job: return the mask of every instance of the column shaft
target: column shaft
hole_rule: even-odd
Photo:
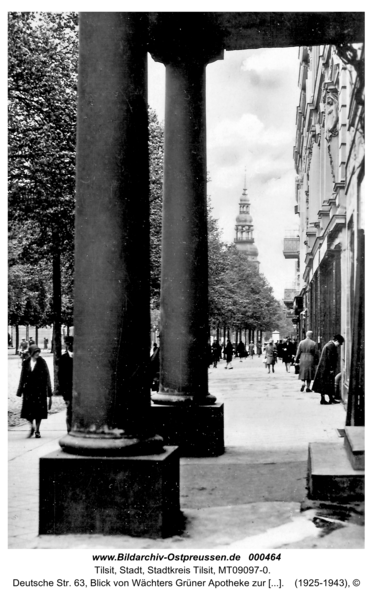
[[[161,382],[160,391],[177,401],[178,396],[205,402],[208,395],[208,377],[205,357],[208,332],[208,260],[207,237],[206,172],[206,119],[205,96],[205,64],[191,61],[166,65],[166,92],[163,219],[161,303]]]
[[[120,452],[148,435],[147,420],[150,404],[150,393],[148,372],[150,335],[149,287],[148,132],[147,105],[147,63],[145,27],[146,17],[140,13],[82,13],[80,20],[80,37],[78,113],[76,234],[75,257],[74,322],[75,341],[74,350],[73,416],[72,432],[60,442],[65,450],[79,452],[91,440],[91,450],[110,448]]]

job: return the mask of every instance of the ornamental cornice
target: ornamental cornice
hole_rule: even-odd
[[[335,213],[331,218],[327,226],[325,231],[325,235],[327,238],[328,247],[330,246],[338,235],[346,226],[346,214],[340,214]]]
[[[318,221],[314,221],[316,222],[312,222],[309,224],[317,230],[320,228],[320,222]]]
[[[321,209],[317,213],[320,218],[321,218],[324,216],[329,216],[330,210],[330,208],[328,204],[326,206],[323,202]]]

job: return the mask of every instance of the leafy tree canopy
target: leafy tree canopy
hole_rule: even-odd
[[[53,316],[51,283],[52,278],[51,259],[58,255],[58,265],[61,261],[62,295],[62,317],[67,324],[71,323],[72,305],[73,251],[75,186],[75,158],[78,26],[76,13],[9,13],[8,19],[9,31],[8,40],[9,130],[9,205],[10,255],[9,276],[11,321],[38,324],[52,321]],[[35,293],[38,287],[41,294]],[[27,276],[21,278],[21,272]]]
[[[155,111],[149,108],[149,160],[150,170],[149,174],[150,212],[150,276],[151,306],[153,310],[159,308],[160,292],[161,266],[161,247],[162,225],[162,199],[163,177],[163,147],[164,135],[163,128],[158,119]]]
[[[257,271],[255,267],[249,263],[247,257],[236,249],[234,244],[228,245],[223,243],[217,220],[213,218],[211,204],[209,200],[208,209],[209,263],[209,305],[210,323],[211,327],[224,326],[238,328],[248,328],[264,330],[276,328],[282,317],[282,309],[280,303],[274,298],[272,289],[263,275]]]

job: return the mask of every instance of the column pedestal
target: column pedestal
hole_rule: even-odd
[[[154,394],[157,404],[153,404],[151,408],[151,417],[155,427],[167,444],[178,445],[181,456],[218,456],[224,453],[224,404],[220,402],[210,405],[188,405],[184,403],[172,405],[167,404],[163,405],[158,404],[158,394]]]
[[[40,459],[40,480],[39,535],[90,534],[145,536],[152,538],[172,536],[178,532],[181,521],[179,501],[179,457],[177,447],[165,447],[163,453],[154,455],[126,457],[92,457],[74,456],[60,451],[56,451]]]

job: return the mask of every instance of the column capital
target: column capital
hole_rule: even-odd
[[[208,64],[220,60],[224,60],[224,50],[209,48],[188,47],[172,46],[174,47],[169,46],[168,48],[161,48],[155,52],[151,51],[151,55],[155,62],[163,63],[166,66],[170,64],[184,64],[188,63],[202,65],[206,66]]]
[[[165,13],[154,21],[150,20],[148,44],[148,50],[155,61],[165,64],[177,64],[194,63],[205,65],[211,62],[224,59],[224,43],[221,31],[208,16],[201,14],[197,17],[195,13]]]

